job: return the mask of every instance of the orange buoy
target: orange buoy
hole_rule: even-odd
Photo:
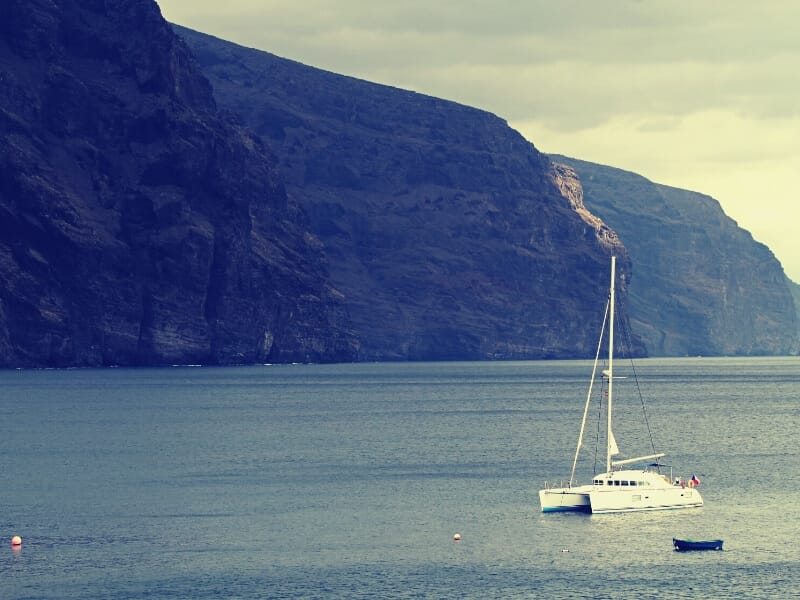
[[[12,537],[11,541],[11,545],[15,547],[18,547],[22,545],[22,540],[20,536],[16,535]]]

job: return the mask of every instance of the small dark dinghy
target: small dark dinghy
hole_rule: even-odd
[[[723,542],[721,539],[715,540],[705,540],[679,539],[673,538],[673,546],[676,551],[705,550],[722,550]]]

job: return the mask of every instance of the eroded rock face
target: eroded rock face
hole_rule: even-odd
[[[358,344],[350,329],[343,296],[328,281],[322,244],[307,229],[307,216],[288,196],[262,141],[218,114],[208,81],[199,73],[187,48],[166,23],[152,0],[58,1],[4,0],[0,11],[0,365],[13,366],[196,363],[217,364],[311,360],[353,360]]]
[[[784,355],[797,352],[797,314],[788,282],[779,263],[770,250],[725,215],[717,201],[706,195],[652,183],[639,175],[613,168],[559,156],[552,160],[569,165],[577,172],[583,185],[586,207],[615,229],[630,253],[637,274],[630,287],[629,306],[632,328],[643,338],[649,354],[662,356],[731,355]]]
[[[791,353],[797,355],[800,351],[800,285],[792,281],[787,278],[787,284],[793,299],[795,311],[797,328],[796,331],[796,343]]]
[[[608,286],[609,254],[616,253],[626,274],[632,271],[617,237],[569,193],[564,174],[502,120],[486,112],[450,102],[326,72],[177,27],[212,83],[218,105],[237,114],[275,150],[289,193],[309,213],[311,230],[326,245],[333,284],[345,294],[363,360],[526,358],[590,356],[594,353]]]

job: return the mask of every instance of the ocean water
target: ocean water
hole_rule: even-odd
[[[677,473],[700,477],[704,508],[614,515],[541,514],[536,493],[545,481],[569,477],[591,366],[587,361],[262,366],[258,367],[0,371],[0,598],[789,598],[800,591],[800,358],[709,359],[643,360],[636,365],[653,437]],[[621,450],[647,437],[623,426],[629,419],[621,382],[615,389],[615,431]],[[678,553],[672,550],[671,537],[723,538],[723,552]],[[593,465],[581,463],[582,482],[590,478]],[[9,545],[13,534],[24,538],[19,551]]]

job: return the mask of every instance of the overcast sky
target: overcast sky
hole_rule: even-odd
[[[727,214],[773,250],[789,277],[800,283],[799,205],[800,181],[800,3],[777,0],[418,0],[157,0],[167,20],[235,42],[338,73],[408,89],[485,109],[507,120],[542,152],[560,154],[633,171],[656,182],[709,194],[719,201]]]

